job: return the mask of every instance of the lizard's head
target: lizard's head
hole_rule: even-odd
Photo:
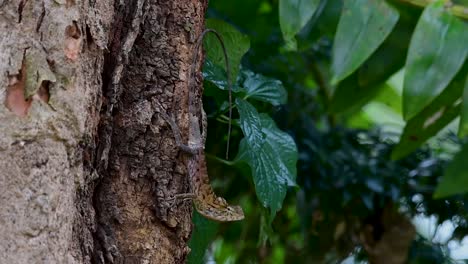
[[[228,212],[229,210],[230,220],[228,221],[236,221],[243,220],[244,218],[244,213],[242,207],[241,207],[237,205],[230,205],[226,208]]]
[[[224,199],[224,203],[220,202],[221,203],[211,204],[213,203],[208,204],[204,203],[194,200],[195,207],[200,214],[209,219],[222,222],[237,221],[244,219],[244,214],[243,210],[240,206],[236,205],[230,205],[226,203]]]

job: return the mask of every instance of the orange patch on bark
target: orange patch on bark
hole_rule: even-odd
[[[26,74],[25,65],[23,64],[19,74],[9,76],[9,81],[6,93],[5,105],[10,111],[19,116],[22,117],[26,116],[31,105],[33,100],[40,100],[48,103],[49,97],[49,81],[42,81],[41,85],[36,94],[29,98],[25,98],[25,86]]]
[[[5,104],[8,109],[15,114],[22,117],[26,116],[31,105],[32,100],[25,98],[25,78],[26,80],[25,71],[25,65],[23,64],[22,68],[19,74],[15,75],[9,76],[9,82],[6,93],[6,97]]]
[[[82,40],[81,35],[81,33],[76,22],[73,22],[73,24],[66,27],[65,32],[66,37],[65,42],[65,49],[64,47],[65,56],[69,59],[73,61],[74,61],[78,58],[80,50]]]

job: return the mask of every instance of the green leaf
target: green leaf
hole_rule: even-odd
[[[466,160],[468,156],[468,144],[465,144],[459,153],[457,153],[453,159],[449,164],[441,181],[438,185],[436,190],[434,194],[434,198],[442,198],[456,194],[460,194],[468,192],[468,164]]]
[[[288,50],[297,50],[297,43],[295,39],[295,35],[302,29],[311,18],[317,9],[320,2],[320,0],[279,0],[279,21],[281,30]]]
[[[242,69],[239,75],[238,83],[232,85],[232,92],[241,92],[245,93],[245,97],[269,103],[276,106],[276,105],[285,104],[287,100],[287,93],[281,81],[266,77],[260,74],[256,74],[249,70]],[[212,61],[206,58],[203,69],[203,74],[204,80],[210,82],[222,90],[227,90],[228,88],[225,71],[220,67],[211,62]],[[243,87],[238,86],[239,82]]]
[[[464,137],[468,135],[468,76],[467,74],[466,78],[463,95],[461,108],[460,119],[460,123],[459,128],[458,135],[460,138]]]
[[[227,23],[221,20],[211,19],[206,19],[206,27],[217,31],[222,36],[227,53],[229,61],[231,77],[231,81],[234,83],[237,77],[242,57],[250,49],[250,42],[249,37],[243,34]],[[219,67],[225,68],[224,54],[221,46],[217,38],[212,34],[208,34],[205,38],[204,45],[205,43],[206,57]]]
[[[337,83],[347,77],[354,71],[374,52],[390,33],[397,22],[399,17],[399,12],[382,0],[346,0],[344,4],[334,41],[333,50],[332,70],[334,71],[333,83]]]
[[[376,95],[381,93],[382,84],[393,74],[404,66],[408,46],[412,35],[413,29],[417,22],[417,18],[420,14],[415,10],[402,9],[400,13],[400,18],[394,29],[381,45],[361,66],[358,70],[340,82],[333,95],[329,110],[333,113],[340,113],[361,107],[375,97]]]
[[[421,12],[418,10],[413,10],[409,9],[409,11],[405,5],[405,9],[400,10],[400,17],[393,30],[385,40],[379,47],[361,66],[357,72],[359,85],[363,87],[367,87],[371,88],[374,84],[379,84],[386,80],[393,74],[404,66],[409,45],[417,19]]]
[[[242,70],[240,75],[242,80],[243,80],[242,85],[246,91],[246,98],[250,98],[270,103],[276,106],[276,105],[285,104],[287,100],[287,93],[281,81],[274,79],[266,77],[260,74],[256,74],[249,70]]]
[[[405,120],[411,119],[439,95],[450,82],[462,66],[468,51],[468,27],[464,22],[455,17],[444,9],[444,1],[436,1],[426,7],[422,15],[419,20],[411,41],[407,59],[403,93],[403,112]]]
[[[193,210],[193,220],[194,226],[191,238],[189,242],[189,246],[191,251],[188,257],[188,264],[200,264],[204,263],[204,258],[206,250],[209,245],[213,240],[218,229],[219,224],[213,221],[207,219],[196,212],[196,210]]]
[[[459,101],[462,95],[467,73],[468,73],[468,64],[466,64],[449,85],[432,103],[414,117],[408,121],[401,136],[400,140],[393,150],[392,155],[392,159],[398,159],[410,153],[415,150],[428,139],[436,134],[456,117],[460,112],[461,105]]]
[[[297,148],[294,141],[291,136],[277,128],[273,120],[267,114],[259,114],[251,104],[243,100],[237,99],[236,103],[238,107],[240,115],[240,125],[245,138],[241,140],[239,150],[236,161],[243,161],[249,164],[251,168],[257,196],[264,207],[271,209],[270,221],[281,208],[288,186],[296,186],[295,180],[297,172],[296,165],[298,157]]]
[[[249,103],[245,101],[240,99],[236,99],[236,104],[238,108],[240,115],[240,126],[243,132],[245,138],[249,144],[249,148],[256,152],[262,148],[265,143],[265,139],[266,135],[263,134],[261,125],[261,121],[260,116],[256,109]]]
[[[458,114],[460,110],[460,105],[442,105],[437,108],[429,106],[429,111],[423,111],[419,115],[408,121],[398,144],[394,149],[392,153],[392,159],[396,160],[401,158],[415,150],[420,146],[428,139],[435,135],[443,128],[451,122]]]
[[[217,87],[223,90],[228,90],[228,86],[225,69],[215,64],[210,60],[206,59],[203,66],[203,77],[205,81],[208,81],[212,83]],[[237,92],[241,90],[241,88],[233,82],[232,85],[232,92]]]

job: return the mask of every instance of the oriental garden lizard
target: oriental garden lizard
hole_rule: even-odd
[[[231,88],[229,78],[229,68],[226,51],[220,35],[215,31],[211,29],[206,29],[198,39],[191,67],[188,83],[189,93],[188,97],[189,123],[189,136],[187,145],[182,143],[181,134],[180,130],[173,118],[170,117],[161,106],[159,111],[162,117],[169,123],[174,134],[175,140],[179,148],[187,154],[186,162],[191,191],[193,193],[183,194],[179,194],[171,199],[188,198],[193,200],[196,210],[205,217],[213,220],[225,222],[242,220],[244,216],[242,208],[236,205],[229,205],[224,198],[217,196],[211,187],[208,175],[204,151],[204,146],[206,138],[207,123],[206,114],[203,109],[201,100],[198,108],[194,99],[194,91],[196,84],[194,74],[196,68],[196,64],[202,41],[205,35],[210,32],[214,33],[220,42],[224,52],[226,62],[229,91],[229,117],[231,120]],[[231,130],[229,123],[229,127],[228,138]]]

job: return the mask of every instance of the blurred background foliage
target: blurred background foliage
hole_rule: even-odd
[[[467,10],[468,1],[447,1],[315,0],[305,1],[283,0],[210,0],[207,15],[207,28],[214,28],[223,35],[230,59],[235,103],[231,141],[230,160],[223,160],[227,135],[227,85],[222,54],[218,44],[209,38],[205,41],[206,59],[203,71],[205,82],[204,104],[209,120],[206,148],[210,178],[216,191],[230,201],[241,204],[246,216],[243,221],[230,223],[215,223],[194,213],[194,229],[191,241],[189,263],[465,263],[460,259],[468,256],[468,246],[461,255],[453,254],[468,233],[467,203],[468,175],[466,136],[468,129],[468,85],[466,57],[468,53],[468,26],[463,12]]]

